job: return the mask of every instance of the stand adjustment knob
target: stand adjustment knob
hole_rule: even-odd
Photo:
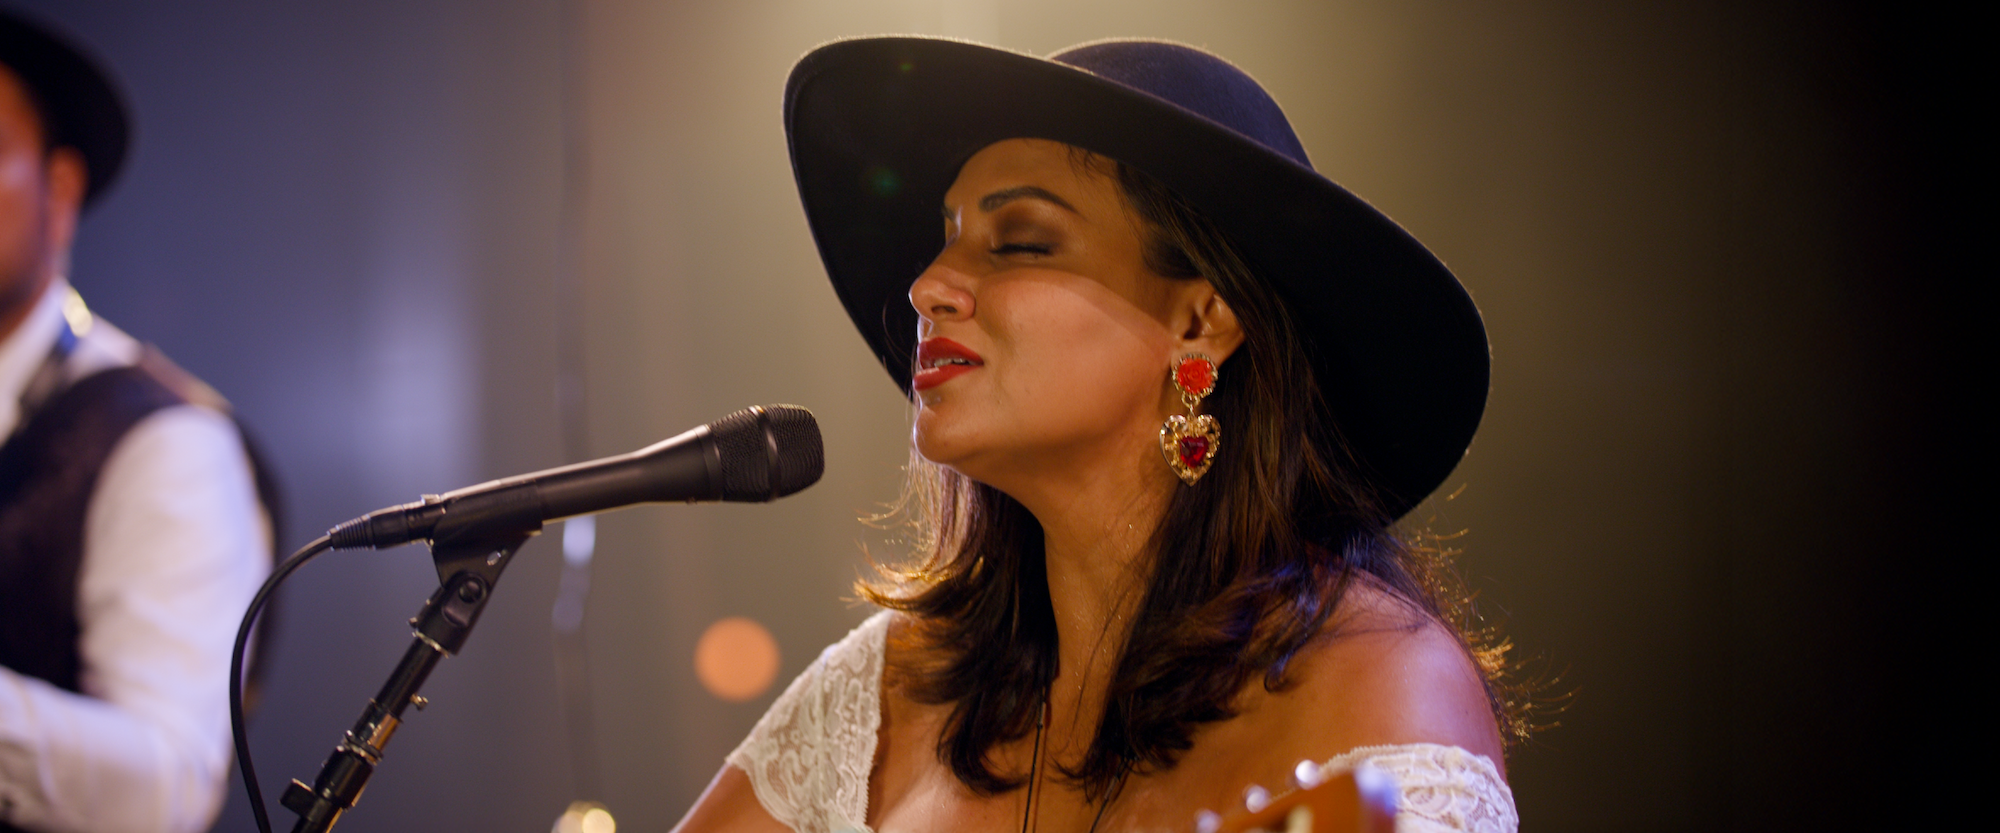
[[[300,780],[294,779],[285,789],[280,800],[281,805],[297,814],[304,815],[311,810],[318,797],[311,788]]]

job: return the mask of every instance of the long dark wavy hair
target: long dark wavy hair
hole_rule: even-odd
[[[1324,404],[1296,322],[1270,285],[1254,277],[1215,226],[1158,180],[1129,166],[1077,149],[1073,162],[1113,174],[1147,232],[1146,265],[1169,279],[1207,278],[1236,314],[1246,340],[1225,362],[1216,390],[1202,405],[1229,431],[1229,443],[1197,485],[1177,488],[1149,542],[1152,564],[1113,672],[1103,713],[1084,758],[1062,774],[1094,801],[1125,775],[1171,769],[1200,725],[1234,717],[1233,700],[1253,678],[1273,692],[1286,688],[1288,663],[1313,639],[1334,637],[1325,626],[1347,590],[1362,576],[1423,615],[1454,628],[1481,669],[1504,737],[1524,731],[1503,679],[1505,645],[1470,627],[1468,597],[1437,549],[1412,545],[1397,536],[1375,490],[1363,479]],[[1048,591],[1041,525],[1021,504],[998,490],[913,455],[907,492],[896,514],[915,531],[916,562],[857,588],[864,599],[909,614],[915,624],[899,636],[890,678],[914,701],[953,705],[936,752],[962,782],[983,795],[1021,786],[1023,776],[993,771],[988,752],[1033,730],[1046,690],[1057,674],[1057,631]]]

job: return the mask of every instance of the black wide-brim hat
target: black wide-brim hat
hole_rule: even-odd
[[[1489,352],[1481,317],[1465,290],[1442,263],[1395,222],[1313,169],[1281,109],[1252,78],[1219,57],[1182,44],[1137,40],[1102,41],[1071,48],[1045,59],[966,42],[921,37],[882,37],[841,41],[818,47],[795,65],[786,87],[785,119],[794,171],[811,230],[841,303],[892,377],[909,392],[917,319],[907,289],[942,249],[941,200],[966,159],[984,147],[1010,138],[1039,138],[1075,145],[1135,167],[1165,183],[1221,228],[1254,274],[1276,287],[1303,333],[1323,396],[1345,440],[1393,513],[1400,516],[1438,487],[1462,458],[1481,419],[1489,385]]]
[[[45,123],[43,127],[49,146],[69,146],[79,151],[88,170],[84,206],[92,205],[116,177],[126,157],[130,136],[130,123],[125,102],[108,73],[81,48],[48,27],[14,12],[0,9],[0,61],[19,78],[33,98]]]

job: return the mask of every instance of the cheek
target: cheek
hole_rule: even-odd
[[[40,183],[35,162],[27,153],[0,153],[0,234],[8,238],[7,243],[18,245],[17,240],[32,237],[34,229],[40,224],[32,221],[36,218]]]
[[[1166,377],[1163,357],[1172,345],[1165,328],[1122,301],[1111,302],[1074,292],[1050,291],[1008,306],[1009,313],[1001,323],[1014,335],[1006,340],[1013,354],[1002,379],[1002,392],[1048,413],[1122,420],[1136,410],[1155,411],[1160,381]]]

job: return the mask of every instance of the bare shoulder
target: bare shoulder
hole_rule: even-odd
[[[1504,768],[1502,741],[1480,671],[1451,628],[1375,586],[1359,582],[1347,594],[1325,633],[1296,657],[1290,670],[1290,687],[1280,693],[1254,695],[1244,717],[1273,729],[1290,726],[1290,737],[1319,748],[1298,748],[1297,757],[1320,758],[1362,746],[1428,743],[1459,747],[1487,757]]]
[[[884,644],[885,674],[881,694],[882,718],[880,724],[876,763],[878,771],[886,757],[892,757],[897,750],[896,743],[907,739],[912,728],[924,721],[933,708],[910,699],[907,690],[907,681],[900,672],[916,658],[916,619],[904,612],[890,612]]]
[[[894,659],[898,651],[908,651],[911,639],[915,636],[917,619],[909,613],[897,610],[885,611],[887,618],[885,648],[888,657]]]
[[[882,690],[882,705],[885,725],[897,717],[906,717],[919,705],[909,699],[907,688],[910,683],[908,673],[911,668],[923,665],[925,649],[920,640],[919,623],[916,617],[902,611],[888,611],[883,648],[884,676]]]
[[[886,814],[923,795],[938,775],[935,754],[937,739],[950,710],[949,705],[929,704],[910,698],[906,682],[896,670],[914,660],[917,620],[904,612],[891,612],[885,644],[885,677],[880,705],[881,713],[874,760],[869,780],[869,822],[879,825]]]
[[[725,764],[688,813],[673,829],[675,833],[788,833],[789,828],[772,817],[757,798],[749,776],[733,765]]]

